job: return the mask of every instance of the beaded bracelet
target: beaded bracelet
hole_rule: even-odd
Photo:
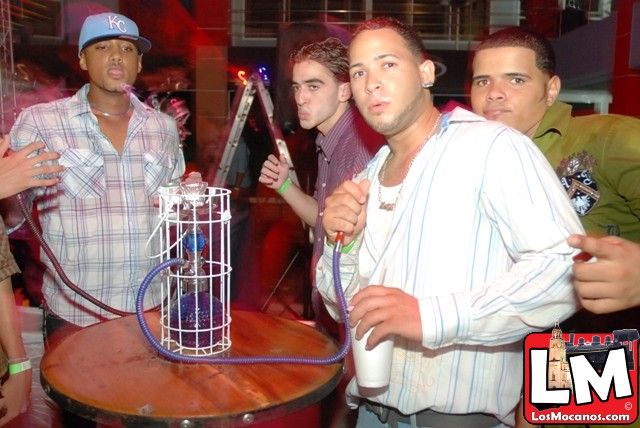
[[[11,363],[8,365],[9,369],[9,374],[12,375],[20,373],[31,369],[32,368],[31,359],[27,359],[23,361],[18,363]]]
[[[292,184],[292,180],[288,177],[286,180],[279,189],[276,190],[277,193],[281,194],[285,192],[290,186]]]

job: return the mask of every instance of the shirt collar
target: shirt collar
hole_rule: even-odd
[[[443,122],[449,123],[450,122],[457,122],[482,121],[487,120],[482,117],[465,108],[460,107],[456,107],[449,112],[444,112],[443,118]]]
[[[326,158],[329,162],[334,151],[340,142],[340,137],[345,129],[354,121],[355,107],[350,106],[334,124],[326,135],[319,133],[316,142],[316,151],[323,154]]]
[[[90,85],[87,83],[79,89],[75,95],[70,98],[71,107],[70,111],[72,117],[90,113],[90,106],[87,95],[88,94]]]
[[[561,135],[565,134],[569,127],[571,118],[572,106],[562,102],[555,102],[546,112],[538,128],[535,133],[533,139],[538,138],[550,132],[555,132]]]
[[[90,86],[89,82],[81,87],[75,95],[70,100],[71,104],[71,116],[77,116],[91,113],[91,108],[88,97]],[[148,116],[147,110],[152,108],[138,99],[134,94],[130,94],[130,100],[133,106],[134,113],[144,118]]]

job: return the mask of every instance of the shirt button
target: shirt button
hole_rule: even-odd
[[[323,214],[325,213],[321,212],[320,211],[319,216],[323,216]]]
[[[322,183],[321,186],[321,187],[325,188],[326,187],[326,183]]]

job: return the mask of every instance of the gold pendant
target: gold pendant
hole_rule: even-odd
[[[393,211],[395,208],[395,203],[393,203],[381,202],[379,208],[380,209],[388,211]]]

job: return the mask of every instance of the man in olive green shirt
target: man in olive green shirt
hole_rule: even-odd
[[[561,87],[560,79],[555,73],[555,55],[549,42],[543,36],[525,29],[515,27],[501,30],[487,37],[476,49],[473,64],[473,76],[471,88],[471,102],[474,111],[488,119],[505,123],[529,136],[543,152],[558,174],[588,234],[593,237],[610,240],[617,236],[636,243],[640,242],[640,120],[620,115],[594,115],[573,117],[570,105],[556,101]],[[581,294],[582,287],[576,287],[584,307],[606,315],[585,314],[579,323],[574,319],[564,322],[563,331],[599,332],[605,333],[620,328],[637,328],[631,320],[640,319],[640,278],[623,278],[635,285],[622,291],[617,287],[618,275],[637,275],[638,270],[629,264],[622,251],[616,262],[619,274],[611,269],[611,262],[606,254],[599,254],[597,263],[589,263],[597,268],[608,269],[608,278],[595,285],[600,294],[592,289]],[[633,252],[640,250],[636,245],[630,245]],[[622,313],[616,311],[635,307]],[[619,293],[626,293],[621,301]]]
[[[531,138],[544,154],[555,169],[571,200],[589,237],[573,235],[568,239],[569,244],[597,256],[591,263],[578,263],[574,264],[575,288],[585,309],[563,322],[562,330],[590,333],[610,333],[614,329],[637,328],[640,317],[640,244],[640,125],[640,120],[620,115],[595,115],[572,117],[571,105],[556,101],[561,87],[560,79],[555,73],[555,55],[549,42],[542,35],[520,28],[506,28],[489,36],[478,45],[474,55],[471,100],[473,111],[488,119],[499,121],[519,130]],[[640,426],[637,420],[632,426]]]

